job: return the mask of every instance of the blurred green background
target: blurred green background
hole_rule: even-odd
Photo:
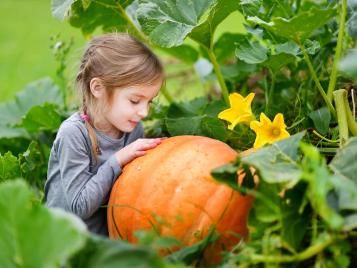
[[[0,0],[0,93],[0,102],[9,100],[20,90],[27,84],[33,81],[44,77],[49,76],[57,82],[56,69],[59,65],[55,58],[51,45],[55,42],[50,40],[55,36],[59,36],[59,40],[63,41],[67,43],[73,38],[74,43],[67,58],[67,62],[65,76],[69,82],[73,81],[81,54],[86,40],[79,29],[70,26],[69,22],[56,20],[51,13],[51,0]],[[164,62],[165,68],[168,78],[167,87],[171,95],[180,100],[189,99],[200,96],[206,92],[213,84],[200,80],[193,66],[185,64],[164,54],[160,51],[157,51]],[[216,41],[223,32],[233,32],[244,33],[245,31],[243,24],[244,19],[240,13],[234,12],[220,24],[216,31],[215,38]],[[192,41],[187,40],[187,43],[195,45]]]
[[[69,65],[68,71],[75,70],[75,66],[76,60],[81,53],[81,48],[85,41],[79,29],[73,28],[66,22],[62,22],[51,16],[51,0],[0,0],[0,102],[11,98],[29,82],[36,80],[45,76],[55,77],[56,66],[56,61],[51,49],[51,36],[59,35],[60,40],[67,42],[73,37],[74,44],[68,59]]]

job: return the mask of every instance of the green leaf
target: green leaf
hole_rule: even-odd
[[[57,113],[58,106],[56,105],[46,103],[40,106],[36,106],[32,107],[24,117],[18,126],[26,129],[30,133],[38,132],[43,130],[47,130],[55,132],[59,127],[62,121],[62,117]]]
[[[280,53],[282,54],[277,54],[269,56],[269,58],[261,64],[271,69],[273,73],[275,73],[279,71],[280,69],[288,64],[297,62],[296,61],[296,57],[290,54],[284,53]]]
[[[277,17],[273,18],[271,22],[264,21],[257,17],[248,17],[248,21],[258,24],[277,35],[290,39],[298,43],[302,43],[306,39],[317,29],[326,24],[336,13],[335,9],[322,9],[312,8],[310,11],[302,12],[290,19],[286,19],[281,17]]]
[[[226,33],[225,33],[215,42],[214,47],[214,52],[218,62],[221,62],[233,56],[234,56],[236,47],[235,43],[239,43],[241,40],[245,39],[245,35],[240,34]]]
[[[28,85],[20,92],[16,95],[14,100],[4,103],[0,103],[0,125],[13,125],[19,122],[21,119],[32,107],[46,103],[56,104],[59,106],[63,106],[63,97],[59,88],[48,78],[47,78],[33,82]]]
[[[162,50],[171,55],[187,63],[191,64],[195,63],[198,59],[199,55],[197,50],[191,46],[189,45],[184,44],[176,47],[166,48],[161,48]]]
[[[87,235],[85,226],[83,222],[72,214],[67,213],[59,209],[48,209],[38,203],[33,202],[34,195],[26,184],[20,180],[8,181],[0,184],[0,209],[1,213],[0,222],[0,266],[9,268],[22,267],[34,268],[45,267],[58,267],[70,258],[69,257],[83,246]]]
[[[55,17],[61,20],[63,20],[69,13],[72,3],[78,0],[52,0],[51,6],[52,14]]]
[[[20,164],[18,160],[11,152],[7,152],[6,154],[2,155],[0,153],[0,181],[2,180],[6,180],[15,179],[21,177],[21,175]]]
[[[176,266],[165,263],[160,257],[147,247],[137,246],[132,245],[124,241],[108,240],[110,239],[95,235],[89,237],[84,248],[75,255],[72,258],[70,262],[71,267],[102,268],[128,267],[159,268],[169,267],[173,268]]]
[[[227,134],[226,127],[223,121],[215,117],[211,117],[207,116],[202,119],[201,124],[201,130],[204,135],[205,136],[224,141],[227,139]]]
[[[289,41],[284,43],[278,44],[275,46],[276,54],[280,54],[284,53],[289,54],[296,56],[298,55],[300,51],[299,47],[296,43],[292,41]]]
[[[253,208],[255,216],[260,222],[266,223],[270,223],[281,220],[281,212],[280,208],[281,198],[278,194],[279,194],[279,190],[278,185],[274,184],[274,185],[269,184],[264,181],[260,181],[258,184],[258,187],[256,191],[255,196],[254,204]]]
[[[339,68],[342,73],[343,73],[348,77],[352,79],[357,82],[357,49],[351,49],[341,60],[339,64]]]
[[[203,116],[198,116],[194,117],[189,117],[173,118],[169,118],[165,119],[166,128],[171,136],[186,135],[199,135],[201,134],[200,129],[201,122],[203,118]]]
[[[259,149],[255,152],[241,158],[242,163],[253,166],[258,170],[260,175],[266,182],[271,183],[280,183],[287,182],[294,183],[298,181],[301,175],[301,171],[299,167],[296,162],[298,156],[298,152],[299,144],[301,140],[305,133],[301,132],[290,137],[272,144],[270,146]]]
[[[331,181],[334,187],[337,192],[338,200],[338,208],[341,210],[353,210],[357,211],[357,183],[343,176],[336,175],[332,177]]]
[[[305,208],[301,213],[300,211],[305,195],[304,190],[299,185],[288,191],[284,194],[284,199],[281,203],[282,225],[282,231],[281,235],[283,240],[296,250],[298,249],[307,230],[309,223],[309,210]]]
[[[268,56],[267,57],[268,50],[266,47],[262,46],[259,42],[249,40],[246,38],[239,43],[238,44],[235,53],[238,58],[243,61],[249,64],[258,64],[263,62],[267,60]]]
[[[0,139],[7,138],[7,139],[14,138],[19,138],[23,137],[29,139],[30,137],[29,135],[24,129],[20,128],[14,128],[6,126],[2,126],[0,123]]]
[[[165,257],[165,259],[166,259],[172,262],[182,262],[188,265],[190,265],[196,260],[201,260],[203,255],[203,253],[207,246],[212,243],[218,239],[218,236],[215,230],[216,229],[211,228],[209,232],[204,239],[191,246],[188,246]]]
[[[84,35],[88,35],[95,31],[98,27],[102,28],[104,32],[123,31],[123,32],[127,31],[129,26],[127,18],[128,16],[125,12],[121,14],[121,10],[126,10],[124,9],[134,1],[132,0],[101,0],[91,1],[91,4],[89,5],[77,0],[72,4],[71,9],[69,20],[70,24],[74,27],[81,29]]]
[[[351,215],[349,215],[345,217],[344,227],[344,231],[350,231],[357,228],[357,213]]]
[[[320,44],[319,42],[315,40],[311,41],[310,39],[306,39],[303,44],[308,54],[313,55],[315,55],[320,49]]]
[[[238,1],[232,0],[215,0],[216,3],[211,10],[206,21],[193,29],[192,34],[191,32],[190,37],[206,47],[211,49],[212,40],[213,42],[214,33],[218,25],[228,17],[232,13],[238,10]],[[237,24],[237,28],[240,28]],[[244,22],[239,22],[242,23]]]
[[[319,109],[310,113],[309,116],[313,121],[315,127],[318,131],[319,132],[324,135],[327,133],[331,119],[331,115],[327,107],[323,107]]]
[[[350,163],[355,163],[357,160],[357,137],[354,137],[349,139],[346,143],[337,153],[330,163],[329,166],[334,172],[351,180],[357,183],[357,165],[352,164]]]
[[[306,194],[309,200],[311,205],[318,215],[328,224],[330,228],[336,230],[341,228],[343,224],[343,218],[331,207],[329,205],[327,201],[327,197],[333,188],[332,180],[333,176],[328,169],[324,159],[320,155],[318,151],[314,146],[305,144],[301,144],[301,148],[304,154],[304,158],[302,162],[302,166],[303,172],[301,178],[308,183]]]
[[[192,1],[186,0],[177,1],[171,0],[164,1],[156,0],[151,1],[147,0],[140,0],[138,9],[137,10],[137,17],[144,33],[148,35],[153,42],[163,47],[172,47],[181,45],[189,33],[191,33],[194,28],[198,26],[204,14],[210,10],[215,2],[215,0]]]
[[[240,3],[240,5],[245,16],[255,16],[260,13],[259,12],[262,6],[263,1],[261,0],[241,0]]]
[[[237,173],[238,167],[234,164],[226,164],[222,166],[217,168],[216,168],[211,171],[211,173],[214,179],[221,182],[226,184],[236,191],[240,191],[240,188],[238,184],[237,177]]]

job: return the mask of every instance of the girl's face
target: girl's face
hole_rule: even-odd
[[[109,135],[115,138],[121,136],[122,133],[133,131],[137,124],[148,115],[150,103],[158,95],[162,82],[163,81],[158,81],[149,85],[144,85],[130,86],[132,87],[118,89],[113,92],[112,99],[110,106],[105,110],[103,115],[105,120],[106,130],[105,132]]]

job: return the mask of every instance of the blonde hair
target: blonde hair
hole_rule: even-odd
[[[90,137],[93,157],[97,160],[98,150],[98,146],[93,124],[92,115],[97,114],[96,110],[100,108],[90,89],[90,81],[94,78],[99,78],[106,90],[108,103],[110,104],[114,90],[120,88],[153,83],[160,81],[164,82],[164,75],[163,68],[159,60],[156,56],[149,48],[139,41],[126,33],[109,33],[93,38],[89,43],[83,55],[79,69],[76,78],[76,82],[82,96],[82,104],[81,111],[90,118],[84,121]]]

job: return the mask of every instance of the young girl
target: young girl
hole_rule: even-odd
[[[103,235],[108,235],[106,219],[106,205],[109,198],[109,193],[123,166],[135,158],[144,155],[146,150],[154,148],[160,143],[161,139],[143,139],[143,127],[140,121],[148,115],[149,105],[153,99],[158,93],[164,79],[163,68],[156,56],[144,45],[126,34],[112,33],[95,38],[90,42],[83,56],[76,80],[82,96],[82,106],[80,111],[72,115],[61,124],[51,151],[48,167],[48,175],[45,187],[45,200],[48,207],[60,207],[77,215],[87,224],[89,231]]]

